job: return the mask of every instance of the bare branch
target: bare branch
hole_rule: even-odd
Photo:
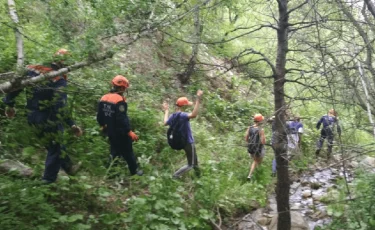
[[[307,1],[309,0],[304,0],[306,1],[302,3],[294,8],[290,9],[287,13],[288,15],[292,13],[294,11],[302,7],[309,2]]]

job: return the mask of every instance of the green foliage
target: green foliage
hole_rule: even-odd
[[[243,139],[244,133],[254,114],[261,112],[266,118],[274,114],[271,80],[258,78],[271,75],[270,66],[260,61],[262,57],[248,54],[237,56],[245,50],[258,49],[273,61],[275,52],[274,31],[269,28],[242,37],[248,31],[259,27],[259,21],[270,21],[262,13],[265,9],[263,3],[249,4],[241,0],[225,0],[200,9],[202,33],[198,62],[236,64],[249,63],[227,74],[220,70],[207,70],[200,65],[192,77],[189,85],[181,86],[176,80],[176,74],[183,72],[190,57],[192,44],[180,42],[193,40],[193,19],[189,10],[202,1],[91,0],[87,1],[61,0],[17,1],[17,8],[24,34],[25,64],[48,63],[56,49],[63,47],[70,49],[74,62],[94,57],[107,50],[115,50],[120,53],[112,60],[96,64],[69,74],[69,86],[66,90],[69,95],[68,113],[84,131],[82,138],[76,138],[67,130],[60,138],[74,162],[82,161],[83,169],[77,178],[60,175],[57,184],[42,186],[32,179],[19,179],[7,174],[0,176],[0,220],[2,229],[111,229],[212,229],[211,222],[216,222],[219,212],[225,224],[235,213],[249,212],[254,200],[264,205],[271,185],[271,162],[274,153],[269,147],[262,165],[256,171],[251,182],[246,181],[250,161]],[[145,173],[143,177],[130,177],[124,163],[113,170],[120,175],[114,178],[107,168],[109,152],[108,139],[100,134],[95,117],[98,99],[109,90],[111,78],[118,74],[125,75],[130,81],[131,86],[127,94],[128,112],[133,129],[141,139],[132,146],[140,164]],[[175,98],[186,96],[192,99],[198,89],[204,89],[204,98],[198,118],[191,121],[202,175],[199,179],[190,172],[180,180],[173,180],[171,176],[174,171],[186,163],[184,153],[170,149],[166,142],[161,105],[165,99],[170,99],[171,112]],[[33,168],[36,177],[40,177],[43,171],[45,154],[44,142],[37,134],[37,130],[27,125],[25,117],[27,112],[23,108],[25,97],[20,95],[16,104],[17,116],[11,121],[0,115],[0,159],[17,159]],[[305,169],[311,164],[316,141],[320,134],[315,128],[316,121],[332,106],[331,102],[323,103],[317,100],[315,94],[298,85],[286,82],[286,93],[288,97],[306,97],[312,100],[290,101],[291,113],[302,115],[305,131],[302,144],[304,155],[303,160],[291,162],[292,168]],[[352,229],[370,229],[374,227],[372,204],[374,178],[364,176],[357,186],[358,199],[348,205],[332,204],[327,211],[335,217],[332,229],[344,227],[342,220]],[[13,24],[9,18],[6,4],[1,4],[0,9],[0,73],[15,70],[16,52]],[[343,143],[369,143],[373,138],[366,133],[366,114],[359,108],[348,109],[339,106],[341,122],[345,128]],[[148,28],[164,25],[161,30],[124,51],[125,44]],[[303,37],[295,32],[296,41],[291,41],[291,46],[299,46]],[[296,62],[289,67],[304,68],[312,63]],[[270,126],[264,124],[267,141],[271,138]],[[288,73],[288,79],[300,79],[299,74]],[[307,61],[314,59],[315,52],[311,52]],[[289,51],[289,55],[297,60],[295,52]],[[327,201],[337,200],[339,197],[327,197]],[[328,80],[319,78],[319,82],[324,85]],[[219,42],[238,37],[229,43]],[[163,34],[162,29],[172,35]]]
[[[355,182],[354,193],[354,199],[348,202],[343,201],[347,199],[346,195],[340,199],[335,201],[336,204],[331,205],[328,210],[328,214],[333,215],[333,223],[323,229],[375,229],[375,211],[373,206],[375,194],[375,177],[373,174],[369,174],[362,172],[358,176]]]

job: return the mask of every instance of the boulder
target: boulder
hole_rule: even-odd
[[[14,173],[19,176],[26,177],[31,177],[33,174],[33,170],[29,167],[25,165],[18,161],[11,160],[5,159],[7,160],[1,160],[0,163],[0,173]]]
[[[366,156],[359,164],[361,167],[366,168],[371,168],[371,169],[375,168],[375,159],[374,157]]]
[[[291,230],[309,230],[309,226],[307,222],[300,213],[293,211],[291,211]],[[269,230],[277,230],[278,216],[279,215],[275,215],[272,219],[270,226],[269,225]]]

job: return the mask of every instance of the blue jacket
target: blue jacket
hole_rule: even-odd
[[[29,123],[34,124],[41,124],[47,121],[58,122],[62,121],[66,123],[70,126],[74,125],[74,121],[71,119],[67,110],[67,93],[62,89],[67,86],[67,82],[64,76],[58,76],[53,79],[46,82],[30,88],[26,88],[26,96],[27,100],[26,107],[29,111],[28,119]],[[35,77],[43,73],[47,73],[53,71],[52,68],[36,65],[38,66],[28,66],[28,71],[27,75],[31,78]],[[14,107],[15,103],[15,98],[24,90],[22,89],[8,93],[4,99],[3,97],[3,102],[10,107]]]
[[[107,135],[111,137],[118,136],[123,136],[128,134],[131,129],[129,119],[127,115],[127,105],[126,101],[124,97],[117,93],[108,93],[102,97],[99,103],[98,108],[97,117],[97,121]]]
[[[331,116],[325,115],[321,117],[321,118],[318,122],[316,126],[316,127],[319,131],[321,125],[323,125],[323,129],[328,130],[334,131],[334,128],[337,127],[337,131],[340,135],[341,133],[341,127],[339,126],[337,118],[333,116]]]

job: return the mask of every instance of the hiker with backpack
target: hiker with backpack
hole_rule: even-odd
[[[341,135],[341,128],[338,123],[337,113],[334,109],[330,109],[327,114],[321,117],[316,126],[317,130],[319,130],[321,125],[323,125],[323,127],[321,130],[321,135],[317,143],[317,149],[315,153],[317,158],[319,156],[321,148],[322,148],[324,141],[324,139],[327,139],[328,155],[327,153],[328,157],[329,158],[332,152],[333,143],[334,137],[334,133],[336,130],[338,134]]]
[[[254,169],[261,163],[263,159],[265,154],[265,150],[264,146],[266,142],[264,131],[260,126],[261,122],[265,119],[264,118],[261,114],[255,114],[253,118],[254,123],[253,125],[248,127],[247,132],[246,130],[245,140],[248,144],[248,152],[253,160],[254,160],[251,165],[249,174],[247,178],[250,180],[252,176]]]
[[[200,171],[198,167],[198,160],[195,147],[194,140],[191,129],[190,124],[190,119],[196,118],[198,114],[200,102],[203,94],[203,90],[198,90],[196,96],[197,96],[193,111],[190,113],[185,112],[185,110],[188,106],[192,106],[194,102],[190,102],[186,97],[181,97],[177,99],[176,104],[176,112],[169,116],[169,107],[168,103],[164,102],[163,104],[164,116],[164,126],[170,126],[167,133],[168,142],[171,147],[176,150],[184,149],[187,159],[187,165],[185,165],[179,169],[174,173],[173,178],[179,178],[185,173],[192,169],[194,169],[197,176],[200,176]]]

